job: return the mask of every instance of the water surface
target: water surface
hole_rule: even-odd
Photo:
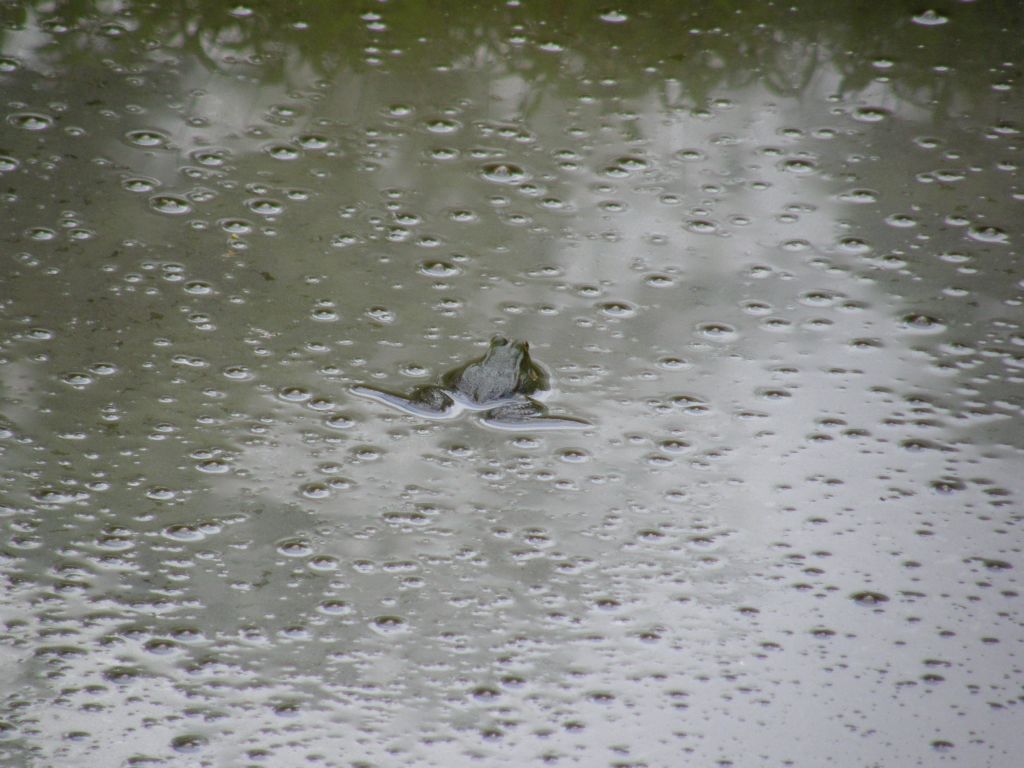
[[[10,5],[2,15],[0,463],[0,612],[0,757],[10,766],[210,765],[960,765],[1009,767],[1021,750],[1020,492],[1024,274],[1021,264],[1022,12],[1009,4],[777,7],[665,3],[468,6],[455,13],[412,2],[336,9],[314,5],[54,3]],[[349,395],[353,383],[405,392],[482,353],[494,333],[527,339],[556,384],[547,407],[594,423],[587,431],[491,431],[468,417],[433,423]]]

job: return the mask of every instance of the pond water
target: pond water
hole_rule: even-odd
[[[0,473],[0,762],[9,766],[898,765],[1012,766],[1024,748],[1021,606],[1024,368],[1022,8],[1013,3],[847,4],[588,3],[472,5],[440,12],[429,3],[148,4],[51,1],[0,8],[0,236]],[[356,384],[406,393],[486,351],[494,334],[526,340],[553,380],[548,412],[591,422],[588,430],[496,430],[468,414],[433,422],[351,394]]]

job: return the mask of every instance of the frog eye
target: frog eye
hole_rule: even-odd
[[[508,345],[508,340],[504,337],[499,335],[495,335],[491,341],[491,346],[497,347],[504,346]]]

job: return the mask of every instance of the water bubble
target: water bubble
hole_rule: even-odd
[[[8,116],[7,122],[13,126],[24,130],[35,131],[42,131],[50,128],[53,124],[53,118],[45,114],[26,112],[14,113]]]
[[[392,615],[383,615],[374,618],[370,624],[370,628],[376,632],[383,635],[393,635],[405,633],[409,630],[407,623],[404,618]]]
[[[279,201],[268,198],[253,198],[246,201],[246,207],[253,212],[259,215],[269,217],[278,215],[282,213],[284,209],[284,205]]]
[[[214,458],[199,462],[196,466],[197,470],[206,474],[223,474],[229,472],[231,468],[230,463],[221,459]]]
[[[289,145],[277,144],[272,144],[265,148],[265,151],[274,159],[282,161],[290,161],[298,159],[301,155],[297,149]]]
[[[160,213],[171,215],[182,215],[191,212],[192,207],[188,201],[183,197],[172,195],[159,195],[150,198],[150,205],[152,209]]]
[[[712,221],[704,220],[689,220],[684,225],[685,229],[696,234],[715,234],[718,230],[718,225]]]
[[[384,110],[384,114],[390,117],[395,117],[400,118],[407,117],[413,114],[415,110],[414,106],[398,103],[387,106]]]
[[[904,228],[909,228],[916,227],[918,223],[916,219],[906,214],[893,214],[885,218],[886,223],[893,227]]]
[[[852,116],[856,121],[872,123],[883,121],[891,115],[889,110],[879,107],[860,107],[853,111]]]
[[[912,22],[919,25],[927,27],[944,25],[950,21],[948,17],[943,15],[934,9],[928,9],[918,14],[912,16]]]
[[[331,494],[329,486],[323,483],[317,482],[304,484],[300,489],[300,494],[305,498],[313,500],[321,500],[329,498]]]
[[[184,284],[183,289],[186,292],[192,295],[208,295],[213,293],[214,291],[213,287],[208,283],[201,281],[190,281]]]
[[[962,491],[966,489],[965,483],[961,480],[957,478],[941,478],[931,482],[929,485],[935,492],[944,495]]]
[[[0,173],[4,173],[11,172],[17,169],[20,165],[19,161],[12,157],[5,155],[0,155]]]
[[[278,393],[278,397],[283,400],[290,402],[304,402],[310,399],[312,393],[307,389],[296,386],[288,386],[281,389]]]
[[[322,601],[316,608],[321,613],[331,616],[342,616],[351,614],[353,610],[352,606],[345,601],[334,599]]]
[[[206,538],[206,534],[196,526],[189,524],[175,524],[163,528],[162,535],[166,538],[180,542],[192,542],[204,540]]]
[[[192,754],[200,751],[207,743],[207,739],[203,736],[196,734],[188,734],[174,737],[170,743],[171,749],[176,752],[184,754]]]
[[[793,239],[782,242],[779,246],[784,250],[790,252],[801,252],[810,249],[811,245],[807,240],[801,239]]]
[[[882,593],[871,591],[860,591],[850,595],[851,599],[862,605],[876,605],[881,603],[888,602],[890,598],[886,595]]]
[[[355,422],[349,417],[343,414],[335,414],[325,420],[325,423],[329,428],[341,430],[345,430],[353,428],[355,426]]]
[[[877,202],[878,198],[878,193],[873,190],[857,188],[839,194],[836,198],[843,202],[859,204],[869,204]]]
[[[939,333],[946,330],[946,326],[943,321],[935,317],[919,313],[910,313],[902,317],[899,324],[905,329],[921,333]]]
[[[590,460],[590,454],[581,449],[569,448],[559,452],[558,457],[561,461],[568,463],[584,463]]]
[[[849,346],[855,350],[860,351],[873,351],[882,348],[883,344],[880,339],[874,338],[857,338],[849,341]]]
[[[699,334],[709,339],[721,342],[732,340],[736,338],[737,332],[735,328],[728,324],[717,322],[705,322],[697,325],[696,329]]]
[[[620,24],[625,22],[630,18],[627,14],[617,9],[609,9],[599,13],[599,19],[607,23]]]
[[[779,169],[785,172],[800,175],[812,174],[817,172],[817,166],[810,160],[797,158],[784,161],[779,164]]]
[[[633,304],[623,301],[608,301],[597,305],[602,314],[619,319],[633,317],[636,313],[636,308]]]
[[[277,544],[277,551],[281,554],[290,557],[307,557],[313,554],[314,550],[310,542],[304,539],[297,538],[283,540]]]
[[[219,167],[223,166],[231,155],[230,150],[219,148],[211,148],[207,147],[193,152],[191,156],[194,162],[205,167]]]
[[[77,491],[66,489],[59,489],[49,487],[36,490],[32,494],[33,500],[43,504],[67,504],[85,500],[89,498],[89,494],[83,491]]]
[[[154,130],[143,129],[126,132],[125,138],[129,143],[136,146],[148,148],[165,147],[169,141],[169,137],[160,131]]]
[[[429,132],[437,134],[445,134],[454,133],[461,129],[461,124],[455,120],[440,118],[431,120],[426,122],[426,127]]]
[[[429,260],[420,263],[418,269],[419,273],[432,277],[452,277],[460,274],[462,270],[458,266],[446,261]]]
[[[251,380],[253,377],[251,370],[244,366],[240,365],[232,365],[226,367],[222,370],[222,374],[227,378],[232,380],[239,381]]]
[[[138,193],[146,193],[151,192],[160,186],[160,181],[147,177],[141,177],[135,176],[125,178],[122,182],[122,186],[126,191]]]
[[[303,149],[309,151],[314,151],[326,149],[330,144],[329,140],[325,137],[317,134],[303,134],[296,138],[297,144]]]
[[[702,151],[698,149],[682,149],[674,153],[673,157],[686,162],[698,162],[706,159],[706,154]]]
[[[509,163],[491,163],[484,165],[481,169],[481,175],[486,179],[493,182],[507,184],[513,184],[522,182],[529,178],[528,172],[520,166]]]
[[[645,277],[644,283],[652,287],[665,288],[673,286],[675,283],[675,279],[671,276],[658,273],[654,274],[651,274]]]
[[[867,242],[861,239],[853,237],[847,237],[841,239],[838,244],[839,249],[850,254],[863,254],[868,253],[872,250],[872,246]]]
[[[974,240],[985,243],[1005,244],[1009,242],[1009,237],[1008,233],[1001,229],[993,226],[987,226],[973,225],[967,231],[968,237]]]
[[[69,372],[61,375],[61,380],[65,383],[77,389],[83,388],[92,384],[94,380],[92,377],[82,372]]]
[[[382,306],[375,306],[367,309],[364,314],[372,321],[383,324],[391,324],[395,322],[397,318],[396,313]]]

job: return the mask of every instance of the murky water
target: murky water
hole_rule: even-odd
[[[1,552],[0,761],[9,766],[920,765],[1013,766],[1024,748],[1020,577],[1024,267],[1021,263],[1024,13],[1009,2],[920,7],[658,4],[475,7],[439,14],[426,4],[247,5],[11,4],[2,10],[0,173]],[[350,395],[354,383],[406,392],[481,354],[496,333],[524,339],[555,379],[549,411],[593,422],[588,431],[497,431],[466,415],[435,423]]]

